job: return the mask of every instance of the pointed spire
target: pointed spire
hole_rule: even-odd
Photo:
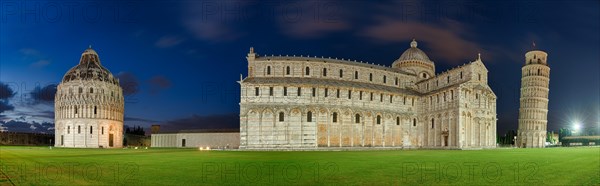
[[[534,50],[536,46],[535,41],[532,41],[532,47]]]
[[[87,47],[90,49],[92,49],[92,45],[91,44]]]
[[[249,52],[247,56],[247,60],[252,61],[255,59],[256,59],[257,55],[257,54],[254,53],[254,48],[252,47],[250,47]]]
[[[478,53],[478,60],[481,61],[481,53]]]

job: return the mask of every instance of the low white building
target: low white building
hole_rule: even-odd
[[[151,136],[151,147],[183,147],[196,148],[200,147],[204,148],[209,147],[212,149],[238,149],[240,145],[240,135],[239,131],[223,130],[183,130],[176,132],[164,132],[153,134]]]

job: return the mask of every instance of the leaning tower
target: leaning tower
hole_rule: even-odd
[[[547,123],[549,84],[549,73],[550,69],[547,64],[547,53],[539,50],[532,50],[525,54],[526,59],[525,64],[522,68],[522,72],[519,117],[518,122],[518,132],[517,145],[522,148],[543,148],[545,145],[547,130]]]
[[[64,76],[61,83],[57,87],[57,91],[55,97],[55,147],[61,147],[88,148],[117,148],[122,147],[123,137],[124,99],[118,78],[112,75],[112,73],[101,64],[98,54],[90,47],[82,53],[79,64],[70,69]]]

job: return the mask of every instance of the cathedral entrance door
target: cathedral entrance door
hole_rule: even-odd
[[[113,134],[109,134],[109,147],[113,147],[114,139],[113,141],[114,135]]]

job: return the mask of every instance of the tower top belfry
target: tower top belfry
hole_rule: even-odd
[[[525,65],[534,64],[538,64],[547,65],[547,58],[548,54],[546,52],[539,50],[533,49],[535,50],[528,51],[525,55],[526,58]]]

